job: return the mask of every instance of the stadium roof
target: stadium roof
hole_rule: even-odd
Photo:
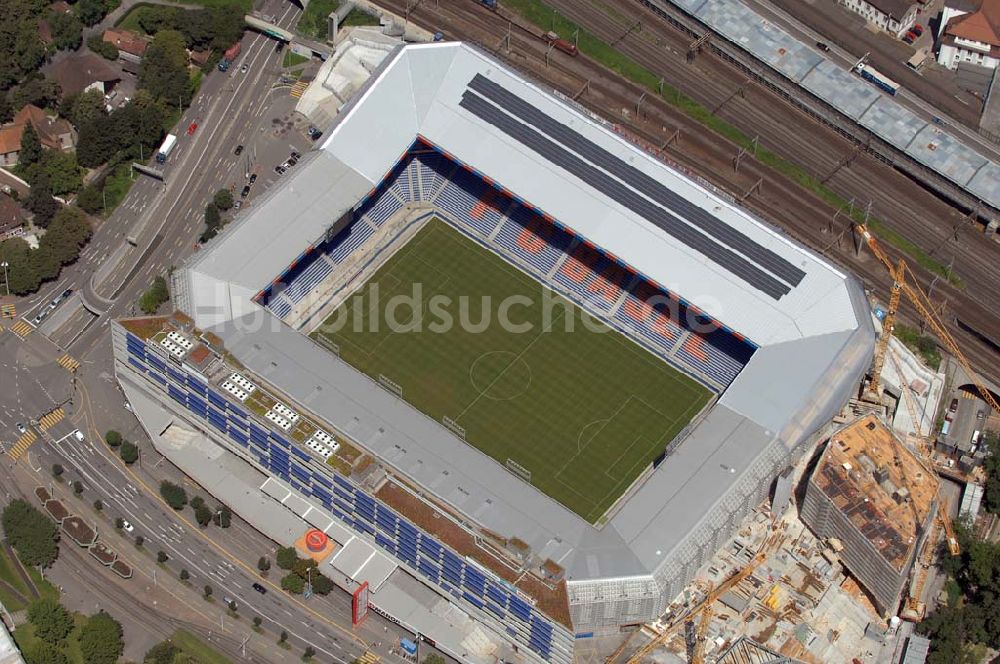
[[[295,172],[175,274],[175,298],[200,327],[218,333],[230,353],[248,370],[381,457],[383,461],[491,531],[526,541],[535,553],[563,565],[569,582],[652,575],[673,551],[708,531],[697,527],[732,491],[767,485],[770,466],[826,423],[845,401],[870,360],[874,334],[863,290],[854,280],[688,176],[665,165],[620,137],[600,120],[545,91],[467,44],[446,43],[404,47],[386,60],[357,98],[344,110],[321,148],[301,161]],[[253,303],[251,298],[285,270],[388,173],[418,137],[433,144],[762,346],[718,401],[667,458],[600,528],[592,525],[538,491],[531,490],[501,466]]]
[[[855,328],[858,324],[844,288],[845,275],[769,226],[729,203],[727,198],[653,158],[613,132],[603,122],[558,99],[478,51],[458,43],[409,46],[393,56],[339,120],[319,152],[297,165],[297,172],[247,214],[215,244],[190,264],[192,276],[226,284],[230,302],[218,317],[195,316],[201,326],[247,313],[250,298],[274,279],[387,174],[417,137],[422,137],[614,255],[760,346]]]

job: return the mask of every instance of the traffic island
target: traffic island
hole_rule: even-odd
[[[131,566],[121,560],[116,560],[111,566],[111,570],[123,579],[128,579],[132,577],[133,572]]]
[[[50,499],[44,502],[44,507],[46,511],[57,523],[62,524],[70,514],[67,508],[64,506],[62,502],[56,499]]]
[[[106,566],[112,566],[117,559],[117,554],[103,542],[96,542],[89,550],[90,555]]]
[[[36,496],[43,505],[52,498],[50,493],[46,487],[38,486],[40,487],[36,487],[35,492],[34,492]]]
[[[96,531],[92,528],[79,516],[74,515],[64,518],[61,522],[61,527],[68,537],[77,544],[82,547],[89,547],[94,544],[97,537]],[[48,510],[48,503],[46,506]]]

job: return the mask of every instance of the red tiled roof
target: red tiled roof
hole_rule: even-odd
[[[148,44],[139,34],[128,30],[123,30],[107,29],[103,35],[103,41],[114,44],[119,50],[140,57],[144,54]]]
[[[1000,0],[983,0],[982,5],[975,11],[951,19],[945,29],[945,34],[955,37],[985,43],[994,46],[1000,45]]]

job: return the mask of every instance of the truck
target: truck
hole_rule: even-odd
[[[176,145],[177,140],[177,136],[173,134],[168,134],[157,152],[155,159],[157,163],[162,164],[166,162],[169,155]]]
[[[575,57],[578,53],[578,49],[575,44],[559,37],[557,33],[550,31],[542,35],[543,39],[548,43],[553,45],[555,49],[556,49]]]
[[[219,71],[226,72],[239,55],[241,51],[241,42],[236,42],[224,52],[223,57],[218,64]]]
[[[894,96],[900,87],[898,83],[887,77],[874,68],[863,63],[859,63],[855,68],[855,70],[861,78],[865,79],[889,94]]]

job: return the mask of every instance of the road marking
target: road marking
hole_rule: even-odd
[[[20,437],[8,453],[10,457],[16,461],[38,438],[37,434],[33,431],[29,430]]]
[[[20,319],[14,323],[14,325],[10,328],[13,333],[22,339],[26,338],[34,329],[31,325],[22,319]]]
[[[73,358],[67,353],[58,359],[57,362],[71,373],[75,373],[80,366],[80,362]]]
[[[61,406],[42,416],[39,421],[40,423],[40,428],[44,431],[46,431],[62,420],[65,416],[65,412]]]

